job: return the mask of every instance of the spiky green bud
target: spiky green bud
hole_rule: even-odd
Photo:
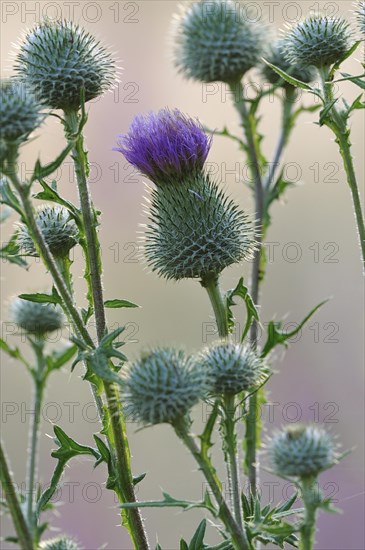
[[[37,93],[38,97],[46,103],[51,108],[64,110],[77,109],[80,105],[81,89],[85,91],[85,102],[95,98],[111,88],[115,81],[115,64],[110,52],[99,43],[94,37],[81,27],[69,21],[46,20],[40,24],[36,25],[25,37],[20,45],[15,67],[20,77],[27,82]]]
[[[26,141],[30,133],[34,131],[41,123],[44,117],[42,113],[42,106],[30,90],[23,84],[14,80],[2,80],[0,83],[0,161],[5,159],[10,146],[19,146],[22,142]]]
[[[57,257],[62,257],[66,256],[71,248],[77,244],[78,230],[74,220],[70,218],[69,212],[66,208],[58,206],[41,206],[36,213],[36,222],[43,235],[45,240],[49,247],[52,254]],[[25,224],[19,224],[18,237],[18,243],[21,253],[25,255],[38,256],[37,252],[28,228]]]
[[[241,344],[237,344],[226,342],[217,342],[203,350],[197,357],[197,361],[201,368],[209,374],[214,393],[219,394],[235,394],[252,389],[263,382],[268,373],[268,368],[263,360],[252,350],[248,347]]]
[[[12,302],[10,310],[13,321],[22,329],[28,333],[33,334],[41,335],[61,329],[64,322],[64,317],[61,308],[56,304],[32,302],[21,298],[17,298]]]
[[[268,443],[268,453],[271,464],[271,466],[277,475],[287,477],[302,477],[315,476],[334,465],[337,461],[338,456],[334,442],[330,435],[322,428],[310,425],[301,425],[290,425],[274,436]]]
[[[341,60],[342,58],[350,48],[353,35],[349,22],[343,19],[330,17],[319,15],[312,15],[293,26],[285,37],[283,43],[283,50],[287,60],[291,63],[307,66],[312,65],[318,68],[327,67]]]
[[[136,361],[123,367],[122,376],[124,382],[123,399],[128,417],[143,424],[173,423],[183,418],[191,409],[197,403],[206,396],[209,388],[206,373],[196,364],[192,358],[186,356],[183,351],[170,348],[162,348],[149,352]]]
[[[285,56],[284,40],[279,40],[272,45],[270,53],[267,57],[267,61],[279,68],[296,79],[303,81],[301,82],[309,83],[315,80],[317,73],[315,67],[311,66],[306,66],[295,64],[288,62]],[[265,63],[262,67],[262,73],[264,78],[269,82],[273,84],[277,84],[280,83],[282,87],[287,88],[292,87],[289,83],[281,78],[276,72],[267,65]]]
[[[81,547],[73,540],[67,537],[56,537],[58,538],[51,539],[40,543],[40,549],[43,550],[81,550]]]
[[[356,10],[355,10],[358,27],[360,31],[364,36],[365,34],[365,1],[361,1],[356,4]]]
[[[145,253],[148,265],[161,276],[168,279],[199,278],[203,280],[217,276],[225,268],[231,265],[251,258],[255,247],[254,228],[249,219],[233,201],[227,197],[207,175],[200,173],[189,180],[156,187],[151,193],[149,219],[145,231]]]
[[[205,82],[221,81],[226,82],[234,82],[241,79],[246,72],[253,67],[258,65],[265,52],[267,30],[262,23],[249,21],[243,4],[239,1],[223,0],[204,0],[181,6],[180,12],[174,19],[172,35],[174,46],[174,62],[179,71],[189,78]]]

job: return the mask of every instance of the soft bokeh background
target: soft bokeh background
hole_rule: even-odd
[[[296,323],[323,298],[332,298],[304,329],[285,355],[278,353],[275,368],[278,372],[269,382],[269,404],[262,409],[267,433],[284,423],[307,419],[322,422],[340,438],[344,448],[356,448],[339,466],[321,476],[320,485],[325,494],[344,512],[340,515],[320,514],[317,548],[321,550],[360,550],[364,548],[363,517],[363,404],[363,281],[352,204],[337,149],[327,129],[314,125],[315,115],[302,115],[285,156],[287,175],[299,184],[285,195],[285,203],[276,205],[268,240],[273,251],[262,293],[261,317],[264,323],[274,318]],[[126,132],[134,114],[167,106],[176,107],[199,118],[211,128],[220,128],[227,124],[232,131],[239,132],[238,119],[223,85],[208,86],[187,82],[174,71],[168,37],[171,19],[177,8],[177,1],[150,1],[134,2],[2,2],[1,30],[2,74],[8,76],[11,65],[9,53],[23,30],[43,16],[72,17],[112,46],[121,60],[122,79],[114,93],[90,104],[87,143],[92,163],[91,188],[95,204],[103,213],[100,234],[103,249],[105,298],[127,298],[140,304],[143,309],[109,312],[109,325],[128,323],[128,355],[135,358],[141,349],[157,344],[175,344],[191,351],[214,339],[212,313],[206,296],[197,282],[166,283],[147,271],[139,259],[137,233],[143,218],[141,203],[144,193],[144,183],[112,148],[118,133]],[[118,525],[118,514],[113,496],[104,488],[105,468],[94,469],[88,460],[72,460],[55,503],[57,513],[49,516],[51,528],[77,537],[86,549],[97,549],[107,542],[107,548],[118,550],[131,548],[125,533]],[[138,487],[138,499],[159,499],[163,489],[177,498],[200,498],[205,487],[199,472],[168,426],[139,431],[131,423],[129,429],[135,475],[147,471],[146,479]],[[68,368],[52,376],[46,399],[41,432],[40,478],[43,485],[49,481],[55,461],[48,456],[54,445],[51,438],[53,421],[81,443],[91,444],[92,433],[98,430],[90,392],[79,367],[71,376]],[[30,413],[30,384],[23,368],[3,355],[1,370],[2,396],[2,433],[17,484],[24,483],[28,420]],[[14,344],[20,340],[12,336],[13,326],[8,323],[8,300],[18,293],[50,289],[50,279],[40,264],[33,262],[28,272],[10,264],[1,264],[2,336]],[[243,181],[247,172],[235,143],[216,137],[209,161],[226,188],[249,211],[253,211],[251,196]],[[202,515],[197,512],[182,513],[174,509],[143,511],[151,542],[159,541],[163,549],[177,549],[180,536],[190,539]],[[21,164],[24,176],[39,154],[43,162],[51,161],[64,145],[62,131],[56,119],[49,119],[38,138],[22,150]],[[251,8],[278,29],[319,5],[305,2],[250,2]],[[268,156],[272,155],[279,128],[280,103],[267,101],[262,111],[262,131]],[[356,113],[350,122],[359,182],[364,182],[364,128],[361,114]],[[264,500],[278,501],[292,494],[293,487],[262,472],[261,489]],[[70,161],[57,176],[60,193],[77,200]],[[225,289],[232,288],[242,273],[249,276],[249,264],[225,271],[222,282]],[[322,6],[327,14],[340,13],[353,18],[351,1],[329,2]],[[75,284],[80,302],[84,298],[80,250],[75,250]],[[348,72],[359,75],[361,51],[345,67]],[[3,230],[2,242],[11,234],[15,215]],[[360,91],[352,85],[342,87],[347,98]],[[196,408],[197,427],[207,411],[204,407]],[[4,521],[4,535],[12,533],[10,524]],[[214,530],[209,528],[208,541],[216,541]],[[218,448],[214,456],[220,462]]]

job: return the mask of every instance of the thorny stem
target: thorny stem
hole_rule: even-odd
[[[224,432],[228,462],[228,471],[229,489],[233,504],[233,508],[236,521],[243,529],[242,522],[243,518],[240,493],[240,484],[238,462],[237,443],[235,429],[236,424],[235,417],[235,396],[227,393],[224,397],[224,417],[222,421],[224,425]]]
[[[228,320],[227,309],[223,301],[219,286],[219,281],[217,275],[212,275],[211,277],[207,277],[201,280],[201,284],[206,290],[208,295],[214,312],[217,325],[218,331],[220,338],[225,338],[229,335],[228,324]]]
[[[0,443],[0,477],[7,504],[11,515],[18,538],[19,545],[22,550],[33,550],[34,548],[33,542],[30,530],[27,524],[24,516],[22,512],[17,494],[12,478],[7,462],[3,449],[2,443]]]
[[[81,133],[77,136],[73,152],[73,158],[79,193],[80,204],[86,240],[88,265],[91,280],[92,300],[95,314],[97,337],[99,344],[106,331],[106,323],[101,276],[101,270],[100,247],[96,230],[97,222],[96,215],[93,209],[87,181],[88,165],[86,152],[84,150],[83,137]],[[118,479],[118,483],[124,502],[136,502],[130,462],[130,453],[126,431],[126,425],[118,388],[114,383],[103,381],[108,406],[115,447],[114,461]],[[136,549],[141,550],[148,549],[149,546],[140,511],[137,507],[127,511],[130,534]],[[65,113],[66,134],[77,134],[79,123],[79,115],[76,110]]]

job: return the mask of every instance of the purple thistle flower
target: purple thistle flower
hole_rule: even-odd
[[[112,148],[122,153],[130,163],[157,185],[178,181],[182,180],[202,171],[203,167],[211,146],[211,137],[207,136],[202,126],[198,121],[186,116],[177,109],[172,110],[164,109],[156,113],[151,112],[146,115],[137,115],[132,122],[128,134],[118,136],[118,147]]]

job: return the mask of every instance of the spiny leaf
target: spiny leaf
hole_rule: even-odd
[[[21,294],[20,293],[19,298],[29,301],[39,303],[44,303],[59,304],[59,298],[52,294],[52,295],[47,294],[43,293],[37,293],[35,294]]]
[[[268,60],[263,59],[264,63],[267,65],[274,71],[282,78],[287,82],[292,85],[303,89],[312,91],[312,87],[310,85],[303,82],[291,76],[287,73],[276,66],[267,61]]]
[[[206,529],[206,521],[204,518],[199,525],[189,545],[188,550],[202,550],[204,547],[203,543]]]
[[[13,234],[8,243],[3,246],[0,250],[0,257],[14,264],[18,265],[22,267],[27,267],[28,265],[20,253],[20,249],[18,243],[18,236],[17,232]]]
[[[113,369],[113,366],[109,360],[107,354],[102,348],[98,348],[94,350],[87,355],[87,363],[93,373],[100,379],[109,382],[115,382],[121,385],[121,380],[120,378]]]
[[[49,370],[55,370],[59,369],[69,361],[76,353],[78,349],[77,345],[74,345],[66,347],[68,348],[59,351],[55,351],[50,355],[46,357],[46,360]]]
[[[115,299],[111,300],[106,300],[103,305],[107,308],[137,308],[141,306],[127,300]]]
[[[246,286],[244,285],[243,281],[243,277],[241,277],[237,285],[234,289],[228,291],[225,297],[227,309],[228,321],[229,330],[232,331],[234,327],[234,318],[233,314],[231,310],[232,306],[237,305],[234,301],[234,297],[239,297],[245,302],[247,316],[245,326],[243,330],[241,338],[241,342],[243,342],[249,330],[253,320],[259,321],[259,316],[255,306]]]
[[[90,447],[81,445],[79,444],[66,434],[59,426],[54,425],[55,440],[59,447],[57,450],[52,452],[51,456],[60,460],[68,460],[75,456],[82,455],[90,455],[95,458],[99,459],[99,455],[96,450]]]
[[[335,98],[327,104],[326,105],[321,111],[320,114],[319,122],[319,126],[323,126],[327,121],[330,117],[328,117],[329,114],[335,104],[338,100],[338,98]]]
[[[77,223],[78,226],[81,222],[80,212],[78,210],[72,203],[61,197],[55,189],[47,184],[42,178],[39,182],[43,189],[43,191],[38,193],[34,195],[35,198],[54,202],[63,206],[68,210]]]

